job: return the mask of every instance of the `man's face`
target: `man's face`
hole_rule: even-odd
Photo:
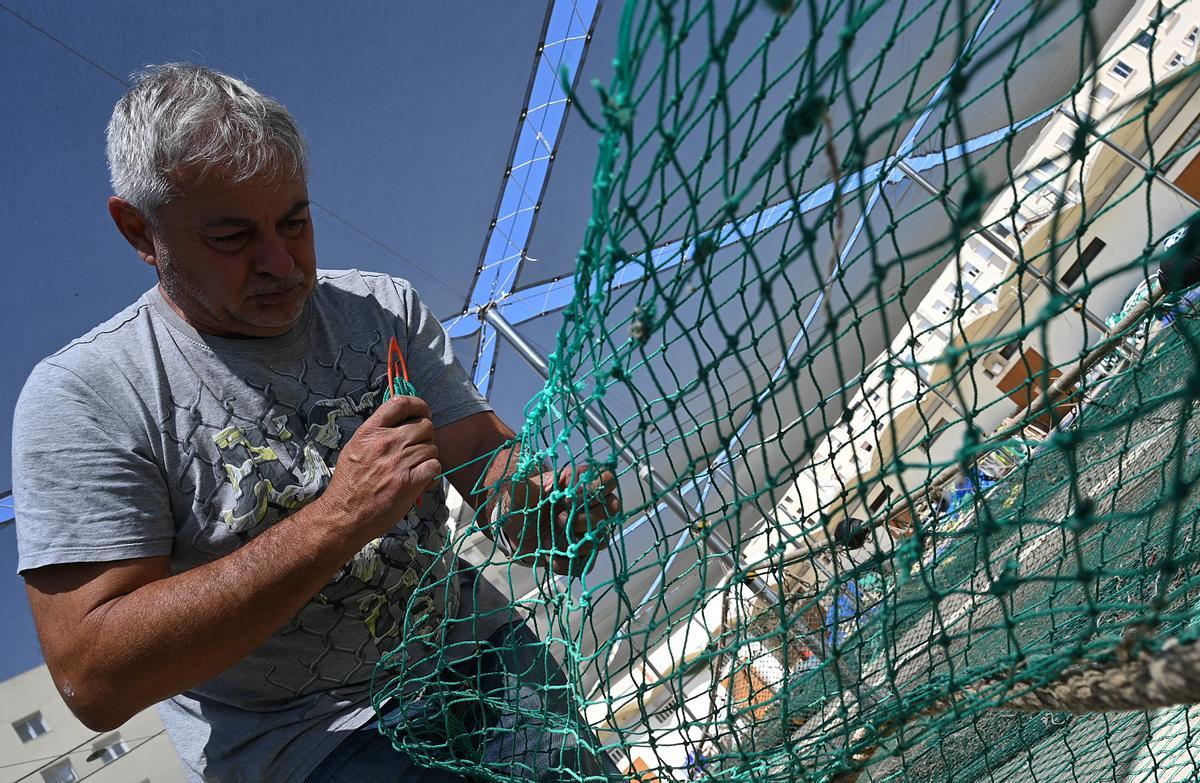
[[[262,176],[235,184],[213,171],[203,179],[185,170],[174,177],[178,197],[160,208],[154,237],[155,261],[163,291],[182,316],[199,331],[222,337],[265,337],[282,335],[296,323],[315,284],[316,263],[306,183],[302,177]]]

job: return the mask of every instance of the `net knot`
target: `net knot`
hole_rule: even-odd
[[[635,306],[629,330],[631,337],[643,347],[647,344],[655,329],[655,309],[651,303]]]
[[[783,15],[789,14],[794,8],[794,4],[793,0],[762,0],[768,8],[777,13]]]
[[[788,115],[784,122],[783,131],[784,142],[789,147],[793,146],[801,139],[815,132],[822,122],[828,107],[828,101],[824,96],[816,95],[810,95]]]
[[[622,91],[610,95],[599,81],[593,81],[593,86],[601,97],[603,114],[611,128],[624,131],[629,129],[632,124],[634,109],[628,104],[627,97]]]
[[[956,63],[951,73],[948,84],[948,89],[952,95],[960,95],[965,92],[969,81],[969,75],[966,71],[962,62]]]
[[[956,222],[958,227],[967,229],[979,223],[987,206],[987,196],[985,187],[983,182],[977,175],[969,174],[960,202]]]
[[[708,262],[718,248],[717,240],[711,232],[702,234],[696,239],[693,251],[692,258],[693,264],[702,265]]]
[[[990,593],[996,596],[1003,596],[1015,591],[1022,583],[1019,574],[1019,564],[1016,559],[1010,558],[1005,562],[1001,575],[996,578],[992,583],[989,589]]]
[[[1090,498],[1082,495],[1077,502],[1075,512],[1067,522],[1068,529],[1076,533],[1084,532],[1095,525],[1098,520],[1094,513],[1095,509],[1095,502]]]

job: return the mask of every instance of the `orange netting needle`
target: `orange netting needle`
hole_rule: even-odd
[[[403,379],[400,391],[409,396],[415,396],[415,391],[410,382],[405,359],[396,339],[393,335],[389,343],[387,360],[388,368],[388,378],[387,397],[397,394],[397,381]],[[419,495],[414,508],[421,508],[421,498]]]
[[[394,389],[394,384],[397,377],[397,367],[399,370],[399,374],[407,383],[409,379],[406,363],[395,336],[392,336],[389,343],[388,354],[388,384],[390,389]]]

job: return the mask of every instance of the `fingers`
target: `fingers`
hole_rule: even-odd
[[[431,421],[425,417],[420,419],[410,419],[399,423],[395,428],[403,428],[407,439],[415,443],[419,443],[427,445],[433,445],[436,441],[436,436],[435,429]]]
[[[414,483],[427,485],[431,483],[442,474],[443,469],[435,449],[433,454],[425,459],[414,467],[410,469],[410,474]]]
[[[601,519],[619,512],[621,505],[616,494],[618,485],[615,474],[609,470],[602,470],[599,475],[586,484],[575,484],[575,478],[591,470],[591,466],[581,465],[577,467],[568,466],[561,471],[558,478],[559,489],[571,489],[573,498],[565,499],[561,503],[583,506],[591,519]]]
[[[608,493],[615,492],[617,488],[616,475],[610,470],[604,469],[599,471],[599,476],[591,480],[586,486],[580,485],[576,487],[576,492],[584,492],[597,495],[603,492]],[[568,465],[561,469],[558,478],[558,489],[568,489],[575,484],[576,478],[596,467],[585,463],[577,466]]]
[[[608,546],[609,530],[600,523],[609,516],[606,509],[596,507],[586,514],[577,514],[567,511],[547,516],[545,512],[514,516],[499,533],[507,536],[514,545],[515,559],[541,563],[557,574],[577,576],[591,570],[596,561],[595,554]]]
[[[590,532],[596,531],[603,534],[597,536],[597,541],[603,541],[606,546],[609,531],[599,524],[618,515],[620,511],[620,502],[614,493],[594,500],[583,509],[578,511],[572,515],[568,525],[564,519],[563,527],[568,528],[576,539],[581,538]]]
[[[591,570],[596,561],[596,553],[607,547],[613,526],[604,524],[620,514],[621,506],[615,474],[609,470],[595,470],[587,482],[580,482],[579,477],[591,470],[591,465],[581,464],[568,467],[557,473],[547,472],[523,482],[514,482],[511,508],[524,510],[520,520],[514,518],[505,524],[505,532],[511,532],[510,541],[519,542],[514,548],[517,559],[534,559],[558,574],[578,576]],[[562,492],[551,503],[548,496],[555,490]]]
[[[552,558],[551,567],[556,573],[574,576],[579,576],[591,570],[596,562],[596,554],[604,550],[609,545],[613,527],[604,523],[618,515],[622,507],[616,493],[615,477],[610,473],[591,484],[592,491],[585,505],[573,514],[569,511],[563,515],[563,525],[568,541],[575,543],[573,556],[556,555]]]
[[[589,563],[592,559],[579,556],[573,558],[559,555],[555,555],[551,560],[551,569],[555,574],[576,577],[583,575],[591,570]]]
[[[419,419],[431,419],[431,411],[427,403],[420,397],[400,396],[391,398],[382,404],[368,420],[381,427],[392,427],[410,420]]]
[[[376,427],[375,436],[382,436],[382,441],[390,445],[388,458],[395,461],[401,461],[413,468],[428,458],[437,458],[435,427],[429,417],[430,411],[424,400],[416,397],[397,397],[384,402],[369,421]]]
[[[560,506],[560,528],[567,532],[571,540],[579,541],[591,534],[592,541],[600,548],[606,548],[611,531],[600,523],[619,514],[621,505],[617,492],[617,479],[612,471],[606,469],[586,484],[575,485],[570,499],[563,499],[564,506]],[[591,469],[589,465],[568,466],[561,471],[558,478],[560,488],[569,489],[577,477]]]

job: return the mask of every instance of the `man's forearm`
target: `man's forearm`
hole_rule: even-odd
[[[150,582],[99,604],[86,613],[80,638],[89,640],[73,662],[60,668],[60,688],[72,709],[87,723],[98,730],[113,728],[143,708],[209,680],[253,651],[297,613],[365,543],[342,533],[322,519],[323,507],[316,501],[229,554],[203,566]]]

